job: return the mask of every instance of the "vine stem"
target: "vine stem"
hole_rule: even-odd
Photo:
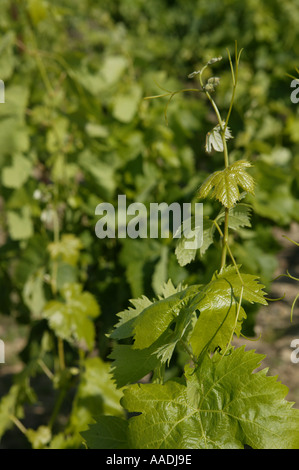
[[[40,359],[39,358],[38,363],[43,371],[51,381],[54,379],[54,375],[51,371],[46,365],[42,359]]]
[[[164,384],[165,370],[165,363],[162,364],[154,370],[154,373],[152,379],[152,383],[163,384]]]
[[[48,425],[51,430],[53,426],[57,416],[59,412],[65,397],[67,391],[66,388],[62,388],[59,393],[58,398],[56,402],[51,416]]]
[[[243,296],[244,287],[242,284],[241,288],[239,301],[236,315],[235,322],[234,326],[231,332],[230,338],[227,344],[227,346],[223,355],[223,357],[224,357],[228,349],[231,344],[235,330],[236,330],[237,324],[239,318],[241,307]]]
[[[228,48],[227,50],[231,71],[233,82],[233,87],[232,94],[230,102],[229,110],[227,115],[224,128],[224,132],[226,130],[234,102],[235,94],[238,78],[238,68],[241,55],[243,49],[241,49],[238,54],[237,47],[237,41],[235,41],[235,63],[236,61],[235,72],[232,62],[230,54]]]
[[[181,339],[180,342],[180,343],[183,347],[185,351],[186,351],[190,358],[195,364],[197,363],[197,359],[194,355],[191,348],[190,347],[186,342]]]
[[[228,227],[229,209],[227,208],[225,208],[225,217],[224,224],[223,243],[221,255],[221,260],[220,271],[225,267],[226,263],[226,259],[228,242]]]
[[[56,207],[54,210],[53,208],[53,223],[54,239],[54,243],[58,243],[60,238],[59,219]],[[58,338],[58,352],[59,366],[60,370],[64,370],[65,369],[65,365],[64,348],[63,341],[59,336]],[[52,291],[55,296],[57,292],[57,273],[58,265],[56,260],[53,260],[52,284]]]
[[[237,264],[230,248],[228,243],[227,242],[226,247],[228,252],[230,256],[237,273],[242,285],[244,286],[245,285],[240,272],[238,268]],[[215,225],[221,237],[224,238],[223,232],[222,231],[217,222],[214,220],[213,222]]]
[[[61,371],[65,369],[65,364],[64,347],[63,340],[60,338],[58,338],[58,350],[59,366]]]
[[[12,415],[9,415],[10,420],[13,421],[13,422],[22,433],[23,434],[26,436],[27,434],[27,430],[26,428],[17,417],[11,414]]]
[[[226,118],[225,123],[222,119],[221,115],[217,106],[210,94],[205,88],[202,77],[204,71],[208,65],[205,65],[202,69],[199,74],[199,78],[201,86],[207,97],[211,103],[217,117],[218,122],[220,129],[220,133],[222,141],[223,147],[223,152],[225,169],[229,167],[229,159],[227,145],[225,135],[233,105],[234,101],[238,77],[238,69],[240,57],[243,49],[238,52],[237,47],[237,41],[235,41],[235,71],[229,51],[227,50],[231,71],[233,86],[229,109]],[[227,251],[230,251],[228,243],[229,219],[229,208],[225,207],[224,231],[222,235],[222,249],[221,256],[220,271],[225,267],[226,263]],[[239,271],[235,262],[234,263],[236,268],[241,280],[242,280]],[[231,251],[230,254],[232,256]],[[242,283],[243,286],[243,280]]]
[[[207,97],[211,103],[215,111],[220,129],[220,131],[223,147],[223,151],[225,169],[229,167],[229,163],[228,151],[225,136],[225,132],[227,123],[223,124],[222,118],[218,108],[215,102],[208,91],[206,91],[203,82],[202,78],[202,74],[206,67],[205,65],[201,71],[199,75],[200,82],[203,89]],[[228,228],[229,210],[226,206],[225,209],[224,231],[223,236],[221,257],[220,272],[226,264],[226,260],[228,241]],[[232,100],[233,100],[234,94],[233,92]],[[230,109],[231,111],[232,102],[231,103]],[[235,84],[235,77],[234,79],[234,86]]]

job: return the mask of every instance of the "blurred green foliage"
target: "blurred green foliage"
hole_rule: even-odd
[[[28,343],[21,355],[24,365],[11,390],[0,402],[0,435],[25,415],[22,404],[38,400],[28,378],[47,371],[58,398],[49,422],[45,420],[38,430],[28,430],[26,436],[33,447],[78,447],[81,442],[79,434],[96,414],[121,414],[119,395],[108,376],[110,341],[106,336],[116,321],[116,313],[125,308],[130,297],[159,295],[164,282],[171,278],[174,284],[208,281],[220,261],[216,247],[201,255],[200,250],[191,266],[179,266],[175,254],[175,243],[170,239],[97,239],[95,233],[95,206],[104,201],[117,206],[117,195],[125,194],[128,202],[188,202],[196,200],[196,191],[207,175],[221,166],[221,156],[205,154],[205,134],[216,124],[207,104],[200,94],[185,93],[176,96],[168,108],[168,126],[164,119],[165,100],[145,101],[144,97],[161,93],[159,86],[172,90],[193,86],[188,74],[213,57],[223,56],[223,60],[214,67],[221,80],[215,98],[223,110],[229,105],[231,87],[226,49],[233,50],[235,39],[243,49],[235,107],[230,122],[234,138],[230,160],[249,159],[255,163],[251,173],[256,181],[256,198],[251,200],[254,209],[253,228],[244,227],[235,234],[233,250],[238,261],[247,271],[260,275],[263,283],[269,285],[277,265],[276,255],[280,247],[271,235],[273,226],[287,227],[294,220],[299,221],[299,134],[298,107],[290,101],[290,79],[285,75],[294,71],[299,53],[296,37],[299,26],[299,1],[176,0],[105,0],[97,1],[2,0],[0,20],[0,77],[5,83],[5,104],[0,104],[0,242],[0,280],[2,291],[0,312],[28,326]],[[67,426],[59,426],[56,417],[67,394],[74,396]],[[204,203],[205,215],[217,213],[217,204]],[[94,350],[98,358],[89,357]]]

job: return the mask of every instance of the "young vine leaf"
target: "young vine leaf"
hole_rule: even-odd
[[[203,220],[203,226],[201,224],[195,225],[195,216],[191,216],[191,225],[192,229],[184,230],[183,224],[181,227],[181,235],[176,246],[175,253],[178,261],[181,266],[185,266],[186,265],[195,259],[197,248],[187,248],[188,243],[190,247],[190,241],[194,241],[195,237],[199,237],[202,232],[202,243],[201,248],[203,244],[207,245],[207,239],[206,235],[208,234],[211,227],[211,222],[208,218],[204,217]]]
[[[142,349],[151,346],[168,328],[173,321],[177,318],[184,307],[189,306],[189,300],[194,298],[199,292],[199,285],[193,285],[165,299],[156,302],[139,314],[134,323],[134,340],[135,338],[134,347],[136,349]]]
[[[147,347],[144,344],[142,349],[134,349],[133,345],[127,344],[115,344],[112,352],[109,357],[113,361],[111,367],[111,371],[117,387],[119,388],[129,383],[133,383],[139,380],[157,367],[161,365],[162,359],[167,352],[163,354],[162,350],[165,346],[174,341],[170,333],[167,331],[159,338]],[[122,340],[134,336],[134,321],[142,312],[147,310],[150,306],[154,305],[147,297],[143,296],[142,298],[131,300],[132,307],[118,314],[120,320],[113,331],[109,336],[111,339]],[[158,303],[164,299],[172,296],[184,289],[180,284],[176,289],[170,280],[163,286],[161,295],[159,297]]]
[[[198,195],[200,199],[206,198],[212,190],[211,196],[219,200],[224,207],[231,208],[239,200],[240,196],[238,185],[245,191],[254,194],[254,179],[244,170],[252,165],[247,161],[241,160],[236,162],[221,171],[217,171],[210,175],[202,185],[199,190]]]
[[[132,336],[133,326],[134,321],[137,316],[145,309],[153,303],[145,296],[140,297],[142,298],[134,299],[129,300],[133,306],[117,314],[120,319],[118,323],[115,325],[114,330],[110,333],[109,337],[113,339],[123,339]]]
[[[116,344],[114,347],[112,352],[108,358],[113,360],[111,367],[111,372],[117,388],[121,388],[128,384],[134,383],[141,379],[161,365],[161,361],[159,359],[154,353],[157,347],[162,346],[162,340],[156,344],[155,342],[151,347],[140,350],[133,349],[131,345]]]
[[[164,299],[158,300],[146,307],[136,315],[127,317],[127,323],[120,323],[116,331],[109,336],[120,339],[131,336],[135,342],[131,345],[116,345],[110,357],[115,360],[112,367],[114,377],[118,386],[125,385],[126,381],[132,383],[132,379],[137,380],[152,370],[159,363],[169,362],[177,343],[188,333],[194,356],[199,356],[204,350],[213,351],[216,347],[225,348],[233,333],[240,335],[242,322],[246,315],[244,310],[239,304],[240,296],[245,301],[253,303],[267,304],[263,287],[254,275],[237,273],[235,266],[228,266],[222,270],[220,274],[216,272],[210,282],[206,286],[194,285],[179,291]],[[200,317],[195,316],[198,310]],[[117,330],[122,330],[121,335]]]
[[[233,331],[237,336],[241,333],[242,321],[247,317],[244,309],[239,305],[239,301],[242,288],[242,299],[252,303],[268,304],[264,297],[263,285],[259,284],[255,276],[248,274],[242,274],[243,285],[234,267],[231,266],[224,269],[221,274],[215,273],[210,283],[205,286],[204,290],[204,296],[197,306],[200,314],[190,338],[190,342],[194,355],[199,356],[204,351],[212,352],[217,347],[224,349],[229,342]]]

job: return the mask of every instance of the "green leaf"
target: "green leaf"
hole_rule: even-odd
[[[102,196],[106,199],[112,196],[115,190],[116,184],[114,173],[114,169],[112,165],[105,162],[98,156],[94,154],[87,148],[79,155],[78,159],[78,163],[82,169],[94,179],[98,186],[101,191]]]
[[[206,305],[203,301],[199,306],[200,310],[200,315],[196,323],[191,336],[190,341],[194,355],[199,357],[203,351],[213,352],[218,347],[224,349],[229,342],[233,333],[239,336],[241,330],[242,322],[246,317],[246,313],[242,307],[238,307],[238,303],[233,298],[231,293],[230,297],[227,295],[219,296],[219,298],[214,297],[213,301],[209,303],[208,297]],[[221,292],[220,288],[219,291],[215,290],[215,294]],[[209,307],[214,308],[214,310],[210,310]],[[235,320],[238,314],[238,321]]]
[[[110,362],[104,362],[100,357],[87,358],[84,362],[83,369],[76,395],[74,399],[70,419],[70,426],[73,431],[79,432],[87,429],[87,425],[91,423],[102,414],[107,414],[121,417],[124,413],[123,409],[120,404],[120,400],[122,396],[122,392],[116,389],[110,374]]]
[[[109,133],[108,128],[102,125],[96,123],[90,122],[86,124],[85,129],[88,135],[93,138],[104,138],[108,137]]]
[[[120,256],[120,260],[126,271],[126,277],[130,286],[131,292],[133,297],[138,297],[143,294],[145,287],[145,280],[147,276],[151,274],[151,272],[147,266],[157,261],[157,257],[161,255],[161,245],[157,240],[148,238],[149,239],[133,239],[127,238],[122,240],[122,248]]]
[[[208,217],[204,217],[203,220],[203,241],[202,245],[199,250],[200,255],[203,256],[204,254],[212,243],[214,238],[215,226],[212,220],[211,221]]]
[[[213,242],[215,227],[212,220],[207,217],[203,217],[202,226],[201,225],[193,227],[194,234],[197,238],[202,231],[202,245],[198,248],[187,248],[186,244],[190,243],[190,239],[188,237],[188,233],[186,234],[183,232],[181,237],[178,242],[175,250],[175,254],[177,258],[178,262],[180,266],[185,266],[195,260],[197,251],[198,249],[201,256],[206,252],[209,247]],[[193,216],[191,224],[195,221]]]
[[[47,246],[50,253],[52,259],[57,260],[55,259],[61,258],[64,262],[69,264],[73,266],[76,266],[79,257],[80,251],[83,247],[83,246],[79,238],[72,234],[62,234],[60,241],[51,243]]]
[[[81,433],[89,449],[127,449],[128,447],[127,437],[128,425],[128,421],[117,417],[111,416],[100,416],[95,424],[90,425],[88,430]]]
[[[269,220],[273,220],[276,224],[283,225],[288,225],[293,219],[298,221],[299,207],[299,203],[298,198],[294,198],[292,186],[294,180],[293,172],[288,169],[281,168],[277,165],[271,164],[261,160],[256,162],[253,169],[256,182],[256,188],[255,197],[250,197],[255,213]],[[297,169],[294,174],[298,174]]]
[[[198,294],[194,297],[190,297],[184,305],[179,315],[176,319],[174,324],[174,328],[168,330],[165,334],[160,337],[159,342],[163,344],[161,346],[155,347],[157,342],[152,345],[155,346],[153,354],[155,354],[160,361],[169,365],[171,359],[175,349],[180,340],[183,340],[193,328],[195,322],[197,318],[195,313],[198,303],[198,298],[201,294]]]
[[[115,345],[113,351],[108,358],[114,359],[111,369],[115,380],[118,387],[121,387],[129,383],[133,383],[141,379],[146,375],[151,372],[163,363],[167,362],[169,363],[176,345],[180,339],[184,336],[192,319],[194,308],[191,304],[193,299],[186,300],[184,308],[184,315],[180,315],[177,319],[174,331],[167,330],[155,341],[148,347],[140,349],[135,349],[130,345]]]
[[[251,227],[250,219],[251,205],[240,203],[229,209],[229,228],[236,230],[242,227]],[[212,220],[207,217],[203,217],[203,227],[194,227],[195,232],[203,231],[203,242],[199,249],[200,256],[203,256],[206,251],[213,242],[216,227],[213,220]],[[180,265],[184,266],[194,260],[198,249],[194,249],[186,248],[186,242],[188,242],[183,233],[177,244],[175,252],[177,258]],[[225,212],[222,208],[215,220],[219,226],[225,220]]]
[[[136,349],[134,345],[130,345],[116,344],[109,358],[113,360],[111,370],[117,387],[121,387],[129,383],[136,382],[160,365],[170,359],[175,346],[184,333],[188,325],[187,316],[181,319],[186,321],[186,326],[180,324],[173,332],[166,331],[155,341],[147,347],[144,344],[142,349]],[[134,324],[139,315],[154,304],[144,296],[142,298],[129,301],[134,306],[118,314],[120,319],[115,328],[109,336],[110,338],[119,340],[132,337],[134,334]],[[161,300],[174,295],[183,290],[183,286],[179,285],[175,288],[170,280],[163,286],[159,299]]]
[[[48,6],[47,2],[44,1],[46,0],[28,0],[28,3],[27,8],[31,19],[34,25],[36,25],[43,20],[48,16]]]
[[[247,204],[240,203],[229,209],[229,215],[228,224],[230,229],[237,230],[242,227],[251,227],[250,219],[251,211],[251,206]],[[215,220],[219,225],[225,220],[225,210],[221,209],[220,213],[218,215]]]
[[[187,287],[185,287],[180,284],[176,287],[174,285],[170,278],[162,287],[161,296],[160,294],[159,299],[165,298],[169,297],[179,291],[180,291]]]
[[[162,385],[158,384],[134,385],[124,391],[123,406],[130,412],[142,413],[129,419],[129,439],[130,447],[136,449],[242,449],[246,445],[256,449],[296,449],[299,445],[299,410],[291,408],[293,404],[286,401],[287,387],[276,381],[276,377],[266,376],[267,369],[253,373],[264,357],[252,351],[246,352],[243,347],[233,350],[229,356],[221,356],[216,353],[211,359],[208,355],[197,370],[187,366],[185,372],[185,380],[171,380]]]
[[[12,117],[1,120],[0,133],[0,139],[1,145],[0,152],[0,156],[7,154],[20,153],[28,151],[30,142],[29,137],[28,130],[24,124],[17,118]],[[5,106],[8,105],[6,102]]]
[[[68,133],[70,132],[68,128],[69,126],[69,121],[65,117],[59,116],[55,120],[52,124],[52,126],[48,129],[46,139],[46,147],[49,153],[53,154],[55,153],[59,153],[66,140],[68,139]],[[56,168],[54,171],[57,177],[57,162],[54,163]],[[63,168],[63,174],[65,171]]]
[[[12,165],[9,167],[4,167],[2,173],[2,182],[5,187],[10,188],[20,188],[27,180],[31,173],[32,164],[29,159],[21,155],[13,155]]]
[[[181,228],[182,233],[175,250],[175,254],[180,265],[180,266],[184,266],[188,264],[195,259],[198,248],[187,248],[187,245],[191,242],[195,241],[195,237],[202,237],[203,243],[201,246],[205,243],[207,246],[207,242],[205,239],[205,235],[207,231],[207,226],[211,227],[208,219],[203,218],[203,224],[194,225],[195,218],[193,215],[191,218],[191,225],[192,229],[187,231],[183,231],[183,224]],[[193,235],[193,237],[190,237],[191,232]]]
[[[24,206],[20,212],[12,211],[7,211],[7,216],[8,228],[10,236],[13,240],[22,240],[30,238],[33,234],[33,225],[31,217],[31,211],[29,206]]]
[[[66,302],[51,301],[46,304],[43,311],[43,317],[48,319],[50,327],[54,330],[57,336],[71,343],[78,342],[84,343],[87,348],[91,350],[93,346],[95,335],[95,329],[92,319],[99,316],[100,310],[95,298],[90,292],[82,292],[82,286],[75,283],[73,284],[65,284],[61,290],[61,294]]]
[[[17,63],[17,58],[14,54],[14,46],[16,39],[16,32],[12,30],[8,30],[4,35],[4,31],[2,31],[0,43],[0,61],[1,79],[6,80],[10,78],[13,73],[15,67]]]
[[[120,94],[115,97],[114,101],[113,112],[113,116],[118,120],[124,123],[129,123],[134,117],[137,111],[140,100],[141,99],[142,91],[140,87],[134,84],[125,94]]]
[[[108,85],[118,82],[121,78],[127,66],[127,60],[125,56],[119,55],[109,55],[104,59],[103,64],[101,70],[101,74],[103,78]]]
[[[217,171],[208,177],[201,187],[198,194],[199,198],[206,198],[212,190],[211,197],[214,197],[220,201],[225,207],[230,208],[239,200],[240,196],[238,185],[244,190],[250,193],[254,193],[254,180],[244,169],[251,166],[250,162],[240,160],[221,171]]]
[[[45,270],[44,268],[40,268],[29,277],[26,282],[23,289],[23,296],[24,302],[31,311],[34,318],[39,318],[46,301],[44,289],[44,280]]]
[[[144,310],[153,303],[145,296],[140,297],[142,298],[136,299],[131,299],[130,302],[133,306],[117,314],[120,319],[118,323],[116,324],[114,329],[109,337],[113,339],[122,339],[127,338],[133,335],[133,327],[135,318]]]
[[[21,85],[11,84],[5,88],[5,106],[0,106],[0,115],[3,121],[1,119],[1,128],[5,122],[6,124],[6,119],[3,118],[9,117],[14,119],[14,122],[20,124],[25,122],[25,118],[26,108],[28,104],[30,93],[29,87],[24,84]],[[15,40],[14,33],[7,33],[12,34],[11,38],[14,44]],[[1,78],[4,78],[1,72]],[[28,142],[29,140],[29,136],[27,136]],[[1,153],[3,150],[1,145],[1,147]],[[16,129],[12,129],[13,132]],[[1,54],[1,59],[3,57]],[[26,130],[28,134],[28,130],[26,129]]]
[[[67,434],[67,436],[64,432],[60,432],[53,437],[50,443],[47,448],[48,449],[70,449],[74,450],[75,449],[82,448],[82,438],[79,433],[74,435]]]
[[[31,429],[27,429],[26,436],[29,441],[31,444],[33,449],[42,449],[50,442],[52,434],[51,433],[51,429],[47,426],[43,426],[42,424],[37,430]]]
[[[242,322],[246,317],[244,309],[239,305],[239,301],[242,285],[241,280],[233,266],[224,269],[221,274],[215,273],[211,281],[202,291],[203,295],[198,303],[197,308],[200,312],[200,314],[190,338],[193,353],[198,357],[204,350],[212,351],[219,346],[222,350],[226,347],[230,340],[234,332],[237,336],[241,333]],[[263,304],[267,304],[262,290],[264,286],[258,283],[255,276],[242,273],[243,287],[243,292],[242,301],[255,302]]]
[[[16,266],[15,270],[15,274],[16,282],[18,286],[23,286],[29,278],[30,276],[34,276],[39,269],[43,269],[47,260],[47,240],[40,235],[36,234],[31,238],[29,239],[26,248],[20,253],[19,260]]]
[[[238,321],[236,321],[236,315],[238,311],[238,301],[243,288],[242,300],[245,301],[266,304],[262,285],[258,283],[256,276],[248,274],[242,274],[242,282],[233,265],[222,270],[221,274],[215,273],[210,283],[205,286],[195,285],[178,292],[167,298],[157,301],[138,314],[132,322],[135,341],[133,347],[139,350],[152,346],[156,341],[168,332],[165,337],[166,341],[160,345],[156,352],[162,361],[169,361],[171,355],[176,344],[181,338],[192,319],[192,313],[199,309],[200,315],[190,339],[194,354],[199,355],[208,344],[211,350],[218,346],[224,348],[229,340],[232,333],[240,334],[242,321],[246,316],[244,310],[240,308]],[[174,332],[169,328],[172,323],[175,327]]]
[[[195,285],[187,288],[165,299],[160,300],[148,307],[142,312],[139,315],[134,322],[134,340],[135,338],[134,347],[136,349],[142,349],[150,346],[164,333],[175,318],[179,315],[182,308],[187,305],[189,298],[193,298],[198,292],[199,286]]]
[[[242,278],[243,284],[243,299],[251,303],[259,303],[263,305],[267,305],[267,302],[265,298],[265,292],[263,291],[264,285],[260,284],[258,276],[244,273],[240,273]],[[231,284],[234,290],[234,295],[239,299],[242,285],[241,279],[237,273],[234,266],[228,266],[222,270],[221,273],[216,272],[213,277],[212,281],[216,280],[220,280],[224,281],[228,284]],[[240,270],[241,266],[239,264],[238,269]]]
[[[155,343],[149,347],[140,350],[133,349],[132,345],[126,345],[116,344],[113,349],[112,353],[109,355],[109,359],[113,360],[111,367],[111,371],[117,387],[120,388],[128,384],[136,382],[140,380],[155,369],[161,362],[154,353],[161,343]]]
[[[61,290],[64,286],[65,284],[69,284],[76,283],[78,278],[78,269],[74,266],[71,265],[67,263],[65,263],[59,260],[60,261],[57,261],[55,265],[56,273],[56,286],[58,290]]]

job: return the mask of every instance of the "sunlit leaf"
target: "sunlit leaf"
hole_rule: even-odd
[[[240,197],[239,186],[245,191],[249,193],[254,193],[254,181],[251,175],[246,172],[244,168],[252,167],[250,163],[244,160],[240,160],[221,171],[217,171],[210,175],[202,185],[198,193],[198,198],[206,198],[211,191],[211,197],[214,197],[220,201],[225,207],[230,208],[238,201]]]
[[[60,292],[66,302],[61,302],[54,300],[47,303],[43,310],[43,314],[44,318],[48,319],[50,327],[54,330],[57,336],[71,343],[82,342],[90,350],[93,346],[95,335],[95,328],[92,320],[100,315],[100,309],[96,300],[92,294],[88,292],[82,292],[82,286],[79,284],[65,284]]]
[[[27,180],[31,173],[32,165],[31,161],[27,158],[21,155],[14,155],[12,165],[4,168],[2,172],[2,184],[8,188],[18,188],[22,186]]]
[[[57,242],[53,242],[48,245],[48,249],[50,253],[52,259],[57,260],[55,259],[61,258],[65,262],[73,266],[76,265],[79,257],[80,251],[83,247],[82,243],[79,238],[72,234],[62,234],[61,239]]]
[[[125,390],[123,404],[128,411],[140,413],[129,420],[129,440],[131,448],[144,449],[241,449],[246,445],[256,449],[274,449],[299,448],[299,410],[292,408],[292,403],[283,400],[288,391],[287,387],[276,381],[276,377],[266,376],[267,369],[253,373],[264,357],[252,351],[245,352],[244,347],[234,350],[228,357],[217,354],[211,359],[207,356],[198,370],[187,366],[185,373],[185,380],[168,381],[163,385],[155,384],[135,385]]]
[[[77,432],[87,429],[87,425],[91,423],[102,414],[118,416],[124,416],[124,411],[120,404],[120,400],[122,396],[122,392],[117,390],[110,374],[110,362],[104,362],[100,357],[94,357],[85,359],[80,382],[74,398],[70,419],[70,427]]]

